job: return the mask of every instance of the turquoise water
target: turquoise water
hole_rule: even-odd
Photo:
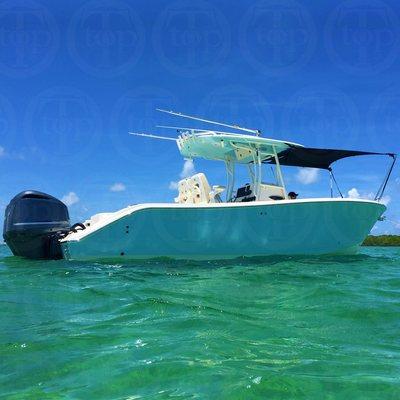
[[[36,262],[13,258],[5,246],[0,246],[0,398],[11,399],[257,399],[400,399],[400,248],[364,248],[359,256],[322,258],[288,258],[227,262],[145,262],[129,265],[84,264],[60,261]]]

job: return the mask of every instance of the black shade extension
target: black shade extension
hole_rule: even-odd
[[[381,155],[394,156],[390,153],[382,153],[346,150],[328,149],[310,148],[291,146],[291,147],[279,153],[278,156],[280,164],[284,166],[291,166],[315,168],[329,170],[333,163],[341,159],[349,157],[367,155]],[[263,161],[264,163],[275,164],[276,163],[274,158],[270,158]]]

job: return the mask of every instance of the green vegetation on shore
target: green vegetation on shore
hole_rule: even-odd
[[[365,240],[363,244],[363,246],[400,246],[400,236],[398,235],[383,235],[377,236],[369,235]]]

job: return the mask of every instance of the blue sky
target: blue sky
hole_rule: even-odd
[[[204,126],[158,113],[154,109],[160,107],[261,129],[264,136],[298,142],[309,146],[399,152],[400,109],[400,5],[396,0],[306,1],[277,0],[259,1],[100,1],[55,1],[14,0],[0,2],[0,116],[1,214],[12,196],[25,189],[38,189],[68,200],[73,223],[100,211],[111,211],[134,203],[152,201],[171,201],[176,195],[169,182],[178,180],[183,168],[183,161],[173,143],[132,137],[127,131],[149,131],[173,136],[174,132],[154,128],[156,124]],[[343,192],[366,197],[378,189],[389,160],[368,157],[344,161],[335,168]],[[327,174],[287,169],[287,186],[302,196],[327,196],[329,192]],[[400,173],[397,165],[387,192],[388,221],[377,225],[374,232],[400,232]],[[206,171],[211,184],[225,184],[225,171],[219,163],[195,161],[195,171]]]

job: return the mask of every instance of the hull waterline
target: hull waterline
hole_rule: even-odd
[[[384,205],[371,201],[344,199],[315,199],[305,200],[232,204],[198,205],[154,204],[132,206],[109,216],[105,223],[95,224],[84,231],[72,234],[61,242],[64,258],[72,260],[103,260],[150,259],[164,257],[176,259],[209,260],[278,255],[314,255],[355,253],[378,219],[386,209]]]

